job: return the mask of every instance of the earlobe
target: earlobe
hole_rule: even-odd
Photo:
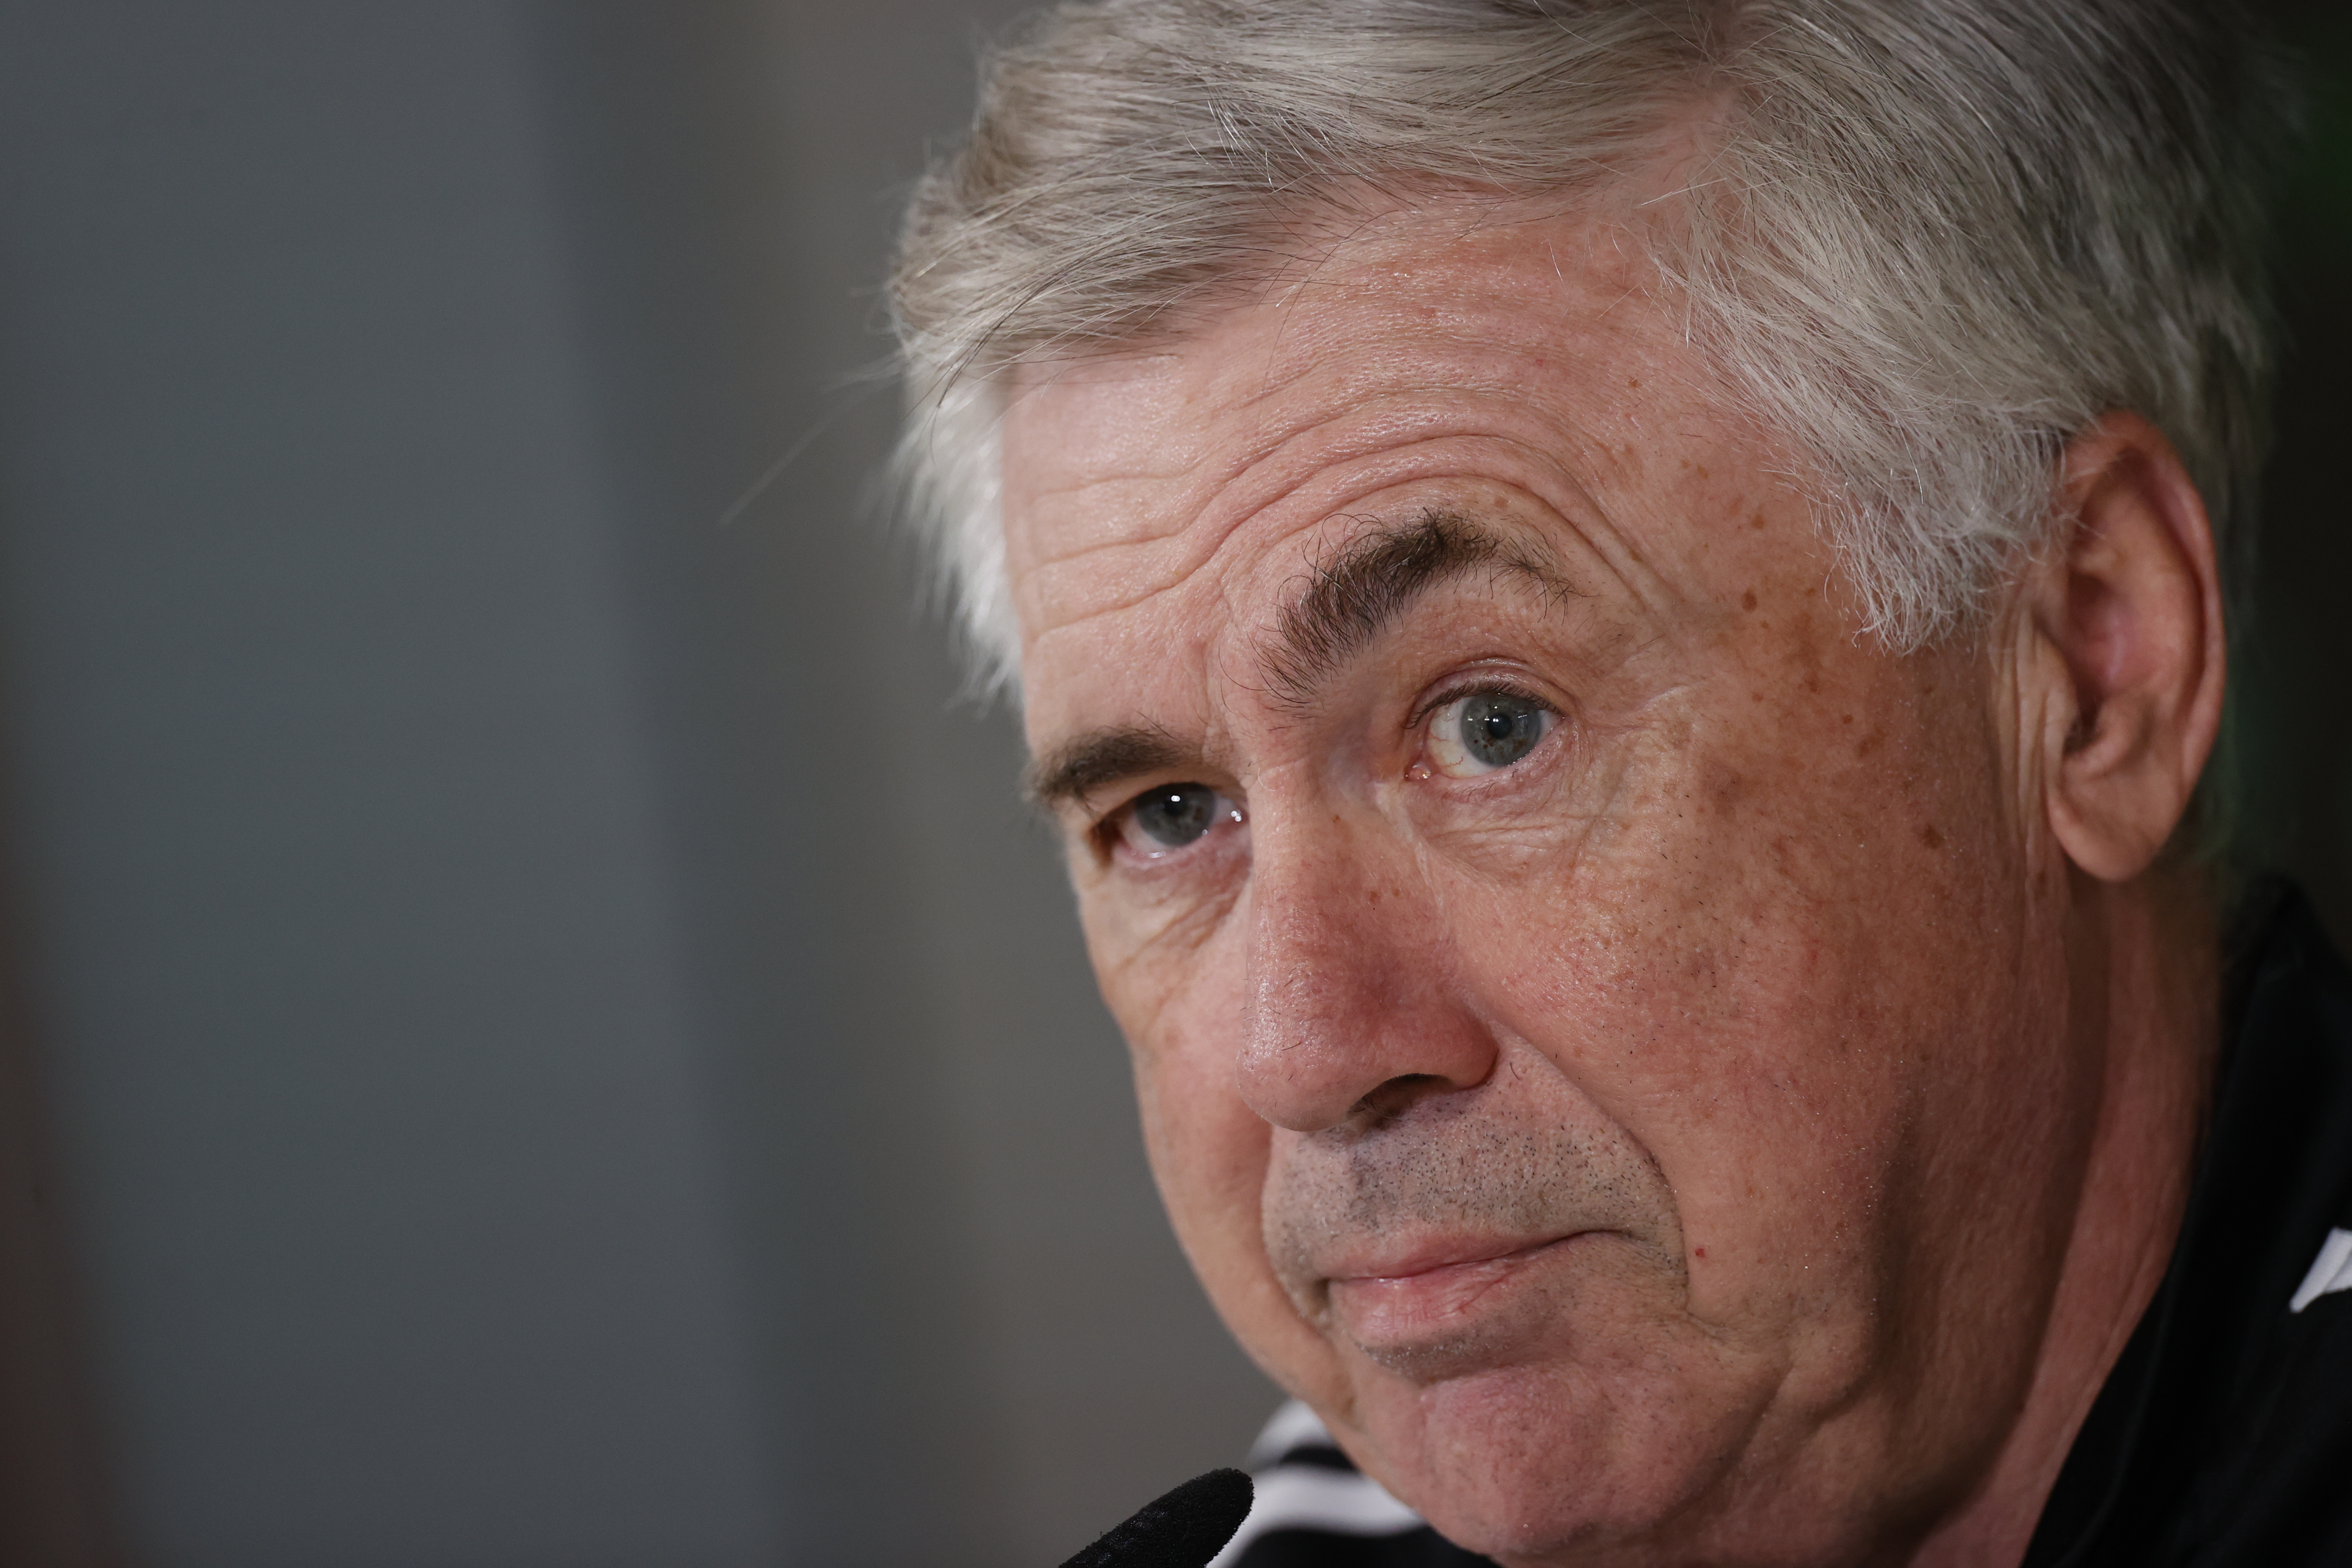
[[[2203,500],[2166,437],[2137,414],[2106,415],[2071,442],[2062,461],[2061,498],[2071,525],[2039,599],[2036,631],[2055,657],[2043,661],[2049,678],[2066,689],[2047,694],[2054,722],[2042,738],[2048,821],[2062,848],[2081,869],[2105,881],[2129,880],[2154,862],[2185,814],[2218,731],[2225,674],[2225,641],[2217,551]]]

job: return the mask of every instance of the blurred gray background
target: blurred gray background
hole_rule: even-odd
[[[19,1373],[16,1410],[38,1399],[39,1497],[0,1510],[0,1562],[121,1561],[165,1568],[549,1568],[1054,1563],[1174,1480],[1237,1457],[1275,1397],[1213,1322],[1150,1195],[1118,1037],[1093,994],[1050,843],[1017,803],[1012,728],[965,706],[905,561],[866,503],[896,400],[861,374],[886,352],[875,290],[902,186],[969,114],[975,31],[1013,9],[940,0],[856,5],[101,3],[0,5],[0,669],[19,1037],[48,1093],[49,1349]],[[80,1388],[44,1370],[78,1342]]]
[[[973,38],[1015,9],[1003,0],[138,3],[0,4],[0,1563],[44,1568],[724,1568],[757,1564],[1050,1564],[1173,1480],[1236,1458],[1275,1396],[1213,1323],[1149,1194],[1118,1038],[1094,996],[1050,845],[1015,801],[1012,728],[959,704],[939,633],[914,612],[915,574],[865,500],[893,424],[875,290],[903,185],[969,112]],[[2289,307],[2298,325],[2273,553],[2231,742],[2261,857],[2303,869],[2341,926],[2352,858],[2341,483],[2332,466],[2352,344],[2352,115],[2339,70],[2319,99],[2320,156],[2299,174]],[[2326,61],[2352,59],[2341,6],[2279,4]]]

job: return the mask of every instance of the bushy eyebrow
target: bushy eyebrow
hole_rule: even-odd
[[[1270,686],[1290,705],[1305,707],[1333,671],[1381,635],[1423,593],[1481,568],[1530,581],[1550,596],[1572,593],[1555,565],[1529,545],[1507,539],[1454,513],[1431,510],[1412,522],[1382,528],[1354,537],[1333,558],[1318,566],[1307,586],[1281,614],[1276,639],[1262,659]]]
[[[1122,727],[1097,731],[1073,739],[1035,760],[1028,770],[1024,791],[1034,805],[1048,810],[1080,801],[1102,785],[1185,763],[1194,755],[1165,731],[1146,727]]]
[[[1432,510],[1412,521],[1382,527],[1358,535],[1316,569],[1304,590],[1280,613],[1273,642],[1261,659],[1269,686],[1281,700],[1295,707],[1307,707],[1328,675],[1385,631],[1418,597],[1435,587],[1481,569],[1529,581],[1549,596],[1573,593],[1554,564],[1529,544],[1511,541],[1454,513]],[[1029,768],[1024,789],[1033,803],[1047,810],[1083,801],[1098,788],[1150,773],[1198,763],[1198,750],[1160,728],[1122,725],[1076,736],[1039,757]]]

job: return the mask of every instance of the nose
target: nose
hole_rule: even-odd
[[[1440,901],[1402,847],[1382,844],[1381,832],[1328,820],[1303,832],[1261,819],[1254,826],[1253,860],[1246,913],[1248,1014],[1235,1075],[1243,1100],[1271,1124],[1303,1132],[1384,1121],[1430,1095],[1475,1087],[1492,1073],[1498,1054],[1492,1035],[1456,993],[1452,944]]]

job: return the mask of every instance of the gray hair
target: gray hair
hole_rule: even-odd
[[[1902,648],[1969,627],[2008,564],[2054,532],[2053,462],[2070,436],[2118,407],[2147,416],[2175,444],[2226,540],[2242,528],[2265,446],[2267,362],[2261,186],[2285,96],[2278,66],[2223,0],[1099,0],[1050,9],[987,61],[973,132],[915,191],[890,290],[911,395],[898,468],[989,686],[1010,680],[1019,658],[1002,538],[995,434],[1008,371],[1163,337],[1262,286],[1297,253],[1298,221],[1320,206],[1437,187],[1502,199],[1573,197],[1654,151],[1670,121],[1697,111],[1703,144],[1675,238],[1656,258],[1697,343],[1741,403],[1809,457],[1816,519],[1841,556],[1873,632]]]

